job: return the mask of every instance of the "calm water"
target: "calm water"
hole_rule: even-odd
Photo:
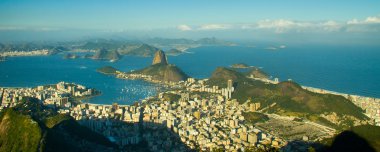
[[[138,80],[125,80],[117,79],[112,76],[104,75],[96,72],[96,69],[103,66],[110,65],[118,68],[124,71],[141,68],[150,63],[150,59],[146,58],[126,57],[120,62],[112,63],[105,61],[99,61],[87,59],[82,59],[68,60],[62,59],[62,55],[55,55],[57,56],[37,57],[20,57],[10,58],[5,62],[0,62],[0,86],[15,87],[34,87],[38,85],[50,84],[54,84],[61,81],[72,82],[94,88],[101,91],[102,95],[91,98],[89,102],[96,103],[110,104],[117,101],[120,104],[130,104],[140,99],[150,96],[155,95],[156,93],[157,86],[153,84]]]
[[[291,79],[303,85],[320,88],[345,93],[355,94],[380,98],[380,47],[350,47],[326,46],[324,47],[318,46],[298,47],[292,46],[286,48],[277,50],[267,50],[262,47],[251,48],[245,47],[206,47],[190,50],[194,54],[187,54],[179,56],[175,58],[169,58],[169,62],[173,62],[185,70],[189,75],[204,78],[209,77],[214,69],[219,66],[228,66],[234,63],[246,63],[254,66],[261,67],[269,74],[282,80]]]
[[[205,78],[209,77],[214,69],[219,66],[228,66],[234,63],[238,63],[242,62],[259,67],[271,75],[279,78],[283,80],[291,79],[303,85],[321,88],[346,93],[355,94],[380,98],[380,79],[378,78],[380,74],[380,49],[367,47],[363,48],[348,47],[344,48],[331,46],[322,47],[318,46],[299,47],[289,46],[287,48],[278,50],[266,50],[261,47],[254,48],[246,47],[203,47],[189,50],[191,53],[173,57],[172,55],[168,57],[169,62],[177,65],[190,76],[198,78]],[[22,57],[10,58],[5,62],[0,62],[0,86],[15,87],[31,87],[39,85],[56,83],[60,81],[72,82],[95,88],[102,91],[102,95],[90,99],[90,103],[108,103],[117,102],[121,104],[130,104],[137,100],[156,94],[157,86],[143,81],[121,80],[113,77],[100,74],[95,71],[98,67],[109,65],[113,66],[123,71],[142,68],[150,64],[153,58],[145,58],[125,56],[119,62],[113,63],[105,61],[98,61],[87,59],[64,60],[61,55],[45,57]]]

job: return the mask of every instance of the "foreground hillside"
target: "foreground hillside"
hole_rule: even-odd
[[[103,136],[81,126],[70,116],[58,114],[51,109],[49,109],[40,104],[37,99],[29,98],[23,100],[23,103],[15,107],[3,110],[0,114],[0,151],[4,152],[13,151],[114,151],[114,145]]]
[[[322,142],[327,145],[327,150],[324,151],[346,151],[344,152],[351,151],[355,151],[376,152],[374,151],[380,152],[380,127],[378,126],[366,125],[362,125],[360,126],[356,126],[344,131],[332,138],[328,139],[326,139]]]
[[[263,82],[247,78],[244,74],[228,68],[218,67],[213,73],[208,82],[211,85],[220,85],[225,88],[228,78],[234,81],[235,92],[232,94],[232,98],[236,99],[241,103],[248,101],[261,103],[261,107],[269,107],[263,112],[276,113],[282,115],[292,116],[304,118],[332,127],[339,129],[347,128],[353,125],[357,125],[369,119],[363,114],[363,110],[353,104],[353,103],[341,96],[329,94],[320,94],[311,92],[304,89],[299,85],[291,81],[287,81],[276,84],[267,84]]]

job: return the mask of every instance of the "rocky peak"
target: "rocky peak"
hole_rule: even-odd
[[[167,59],[165,53],[161,50],[160,50],[156,51],[156,52],[153,59],[152,65],[159,64],[168,64],[167,61]]]

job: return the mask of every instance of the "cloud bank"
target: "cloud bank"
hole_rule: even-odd
[[[195,26],[185,25],[181,25],[177,27],[178,30],[185,31],[213,31],[230,30],[263,31],[277,33],[279,34],[284,33],[296,32],[299,33],[313,33],[317,32],[321,33],[338,32],[380,32],[380,16],[372,16],[362,20],[354,19],[346,21],[346,22],[330,20],[324,21],[300,21],[283,19],[271,20],[267,19],[258,21],[254,23],[238,24],[208,24]]]

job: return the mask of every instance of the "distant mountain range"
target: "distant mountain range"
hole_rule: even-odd
[[[171,49],[167,51],[165,51],[167,55],[172,56],[176,56],[181,54],[185,52],[183,51],[181,51],[177,49]]]
[[[121,55],[116,51],[115,50],[111,51],[109,51],[105,49],[102,49],[98,51],[95,53],[96,54],[92,56],[92,59],[105,60],[113,60],[115,61],[121,59]]]
[[[144,43],[145,44],[143,44],[136,48],[132,49],[128,51],[129,50],[122,50],[118,51],[125,55],[138,56],[145,57],[149,57],[153,56],[153,55],[156,51],[161,50],[157,48]]]
[[[77,50],[85,50],[98,51],[104,49],[110,51],[117,51],[121,55],[127,55],[136,56],[149,57],[153,56],[156,51],[159,50],[169,51],[168,54],[171,55],[177,55],[182,54],[184,50],[197,47],[204,46],[221,46],[219,45],[227,46],[236,45],[235,43],[221,40],[214,38],[205,38],[197,40],[185,39],[177,39],[155,38],[149,38],[151,39],[133,40],[124,40],[102,39],[93,39],[81,41],[63,42],[31,42],[9,43],[4,44],[0,43],[0,52],[19,51],[29,51],[45,49],[49,50],[53,54],[61,52]]]

